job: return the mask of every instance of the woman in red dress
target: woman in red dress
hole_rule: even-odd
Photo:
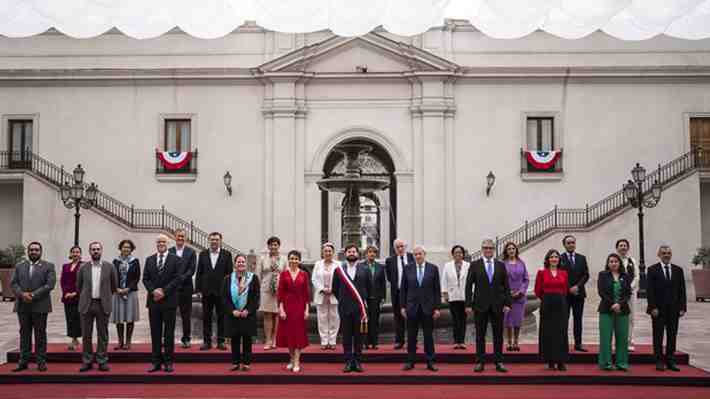
[[[299,251],[293,250],[288,253],[288,266],[279,276],[277,297],[280,317],[279,328],[277,332],[277,346],[289,348],[290,359],[287,369],[296,372],[300,372],[300,351],[308,345],[308,338],[306,332],[306,323],[309,313],[309,304],[310,300],[309,285],[310,280],[306,272],[300,269],[301,255]]]
[[[548,368],[554,370],[555,368],[561,371],[565,371],[568,358],[568,322],[569,316],[566,298],[568,290],[568,277],[566,272],[559,267],[560,255],[558,251],[551,249],[547,253],[544,259],[544,268],[537,272],[535,287],[535,295],[541,299],[539,337],[539,350],[542,357],[548,364]]]

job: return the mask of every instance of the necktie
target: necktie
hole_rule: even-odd
[[[492,283],[493,272],[492,269],[491,261],[490,260],[486,260],[487,264],[486,270],[489,282],[490,283]]]
[[[164,269],[164,265],[163,256],[162,253],[159,257],[158,265],[158,269],[159,273],[162,273]]]
[[[423,269],[422,265],[418,265],[417,276],[418,284],[421,285],[422,281],[423,273]]]
[[[664,265],[665,271],[665,276],[668,281],[670,281],[671,280],[670,275],[669,265]]]

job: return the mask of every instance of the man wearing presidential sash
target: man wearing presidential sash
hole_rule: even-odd
[[[364,299],[369,297],[372,279],[369,269],[365,266],[358,263],[359,253],[356,245],[350,244],[345,249],[346,262],[336,267],[333,277],[332,290],[338,301],[338,310],[341,321],[341,329],[343,337],[343,345],[345,357],[345,363],[344,372],[363,372],[361,365],[362,340],[363,334],[367,334],[367,311]]]

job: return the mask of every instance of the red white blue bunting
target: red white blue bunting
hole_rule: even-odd
[[[192,152],[165,152],[157,151],[159,160],[165,169],[170,170],[177,170],[182,168],[186,166],[190,161],[192,157]]]
[[[536,169],[545,170],[551,169],[559,158],[561,153],[558,149],[553,151],[526,151],[526,158],[529,164]]]

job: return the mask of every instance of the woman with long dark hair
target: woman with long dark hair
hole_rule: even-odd
[[[566,298],[568,290],[568,277],[566,272],[559,267],[560,255],[556,249],[550,249],[544,257],[544,268],[537,272],[535,287],[535,294],[541,300],[539,338],[539,350],[542,357],[548,364],[548,368],[552,370],[557,369],[561,371],[566,371],[565,364],[568,360],[569,355],[568,332],[568,324],[569,312]]]

